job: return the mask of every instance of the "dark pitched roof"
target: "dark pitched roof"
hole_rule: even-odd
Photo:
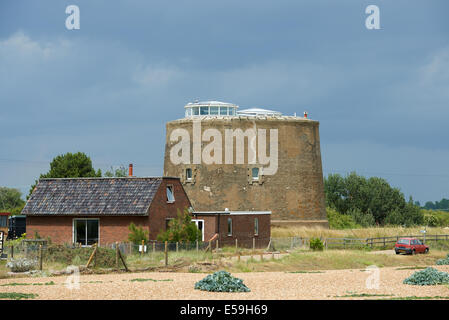
[[[72,178],[50,179],[40,179],[30,198],[24,208],[21,214],[30,215],[148,215],[148,210],[155,195],[161,183],[163,178],[140,178],[129,177],[125,178]]]

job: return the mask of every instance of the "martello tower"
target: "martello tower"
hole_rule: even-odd
[[[239,111],[237,105],[216,101],[188,103],[185,107],[185,117],[166,123],[166,140],[164,164],[164,175],[180,177],[186,191],[195,210],[202,211],[222,210],[226,209],[238,211],[252,210],[263,211],[272,211],[272,222],[276,224],[291,223],[327,226],[319,134],[319,122],[308,119],[306,112],[303,117],[285,116],[275,111],[255,108]]]

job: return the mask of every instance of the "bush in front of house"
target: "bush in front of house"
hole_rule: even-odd
[[[35,260],[25,258],[15,259],[12,258],[6,265],[12,272],[26,272],[35,269],[37,266],[37,261]]]
[[[313,238],[311,239],[310,240],[310,249],[312,249],[314,251],[322,251],[324,248],[323,242],[318,238]]]
[[[207,276],[195,284],[195,289],[206,291],[215,292],[249,292],[250,290],[243,282],[242,280],[234,277],[229,273],[225,271],[219,271]]]
[[[449,284],[449,274],[445,272],[438,271],[437,269],[430,267],[425,269],[414,273],[403,281],[404,284],[415,285],[422,285],[420,286],[428,285]]]
[[[436,263],[438,265],[449,265],[449,255],[448,253],[446,258],[437,260]]]
[[[91,247],[78,247],[74,248],[68,247],[64,245],[52,245],[54,244],[48,246],[44,253],[44,257],[45,261],[50,262],[55,262],[70,265],[74,263],[83,265],[87,264],[88,260],[94,249]],[[96,255],[96,266],[106,268],[115,267],[115,250],[110,248],[98,247]]]

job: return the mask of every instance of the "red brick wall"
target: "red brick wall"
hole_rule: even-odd
[[[191,206],[190,202],[179,179],[164,178],[159,189],[156,194],[149,209],[149,220],[150,232],[149,236],[150,240],[156,240],[157,236],[161,230],[166,231],[166,218],[174,218],[177,216],[178,210],[182,212]],[[168,184],[173,186],[174,197],[175,201],[172,203],[167,203],[166,188]]]
[[[53,243],[62,244],[66,243],[71,244],[73,240],[72,229],[73,231],[73,218],[99,218],[99,239],[100,245],[106,245],[117,241],[119,242],[128,241],[128,237],[129,231],[128,227],[131,222],[148,229],[148,217],[99,216],[95,217],[91,216],[87,217],[83,216],[56,216],[52,217],[42,216],[27,216],[27,238],[34,238],[36,230],[42,238],[50,237]]]
[[[244,247],[252,247],[253,241],[253,236],[256,240],[256,247],[260,248],[268,245],[271,234],[270,223],[271,219],[271,215],[258,215],[254,214],[242,215],[235,215],[223,214],[220,215],[219,236],[219,245],[235,245],[235,239],[238,239],[238,245]],[[195,218],[204,220],[204,240],[207,241],[215,235],[218,231],[218,216],[214,215],[200,215]],[[232,236],[228,236],[227,232],[228,224],[227,226],[228,218],[232,218]],[[254,219],[258,217],[259,223],[259,231],[258,235],[254,235]]]

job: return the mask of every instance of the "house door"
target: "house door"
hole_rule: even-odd
[[[89,246],[99,242],[99,219],[74,219],[73,224],[73,239],[74,243],[80,243],[84,246]]]
[[[204,241],[204,220],[194,219],[192,219],[192,222],[196,222],[195,223],[197,227],[201,232],[202,236],[200,237],[202,238],[198,240]]]

